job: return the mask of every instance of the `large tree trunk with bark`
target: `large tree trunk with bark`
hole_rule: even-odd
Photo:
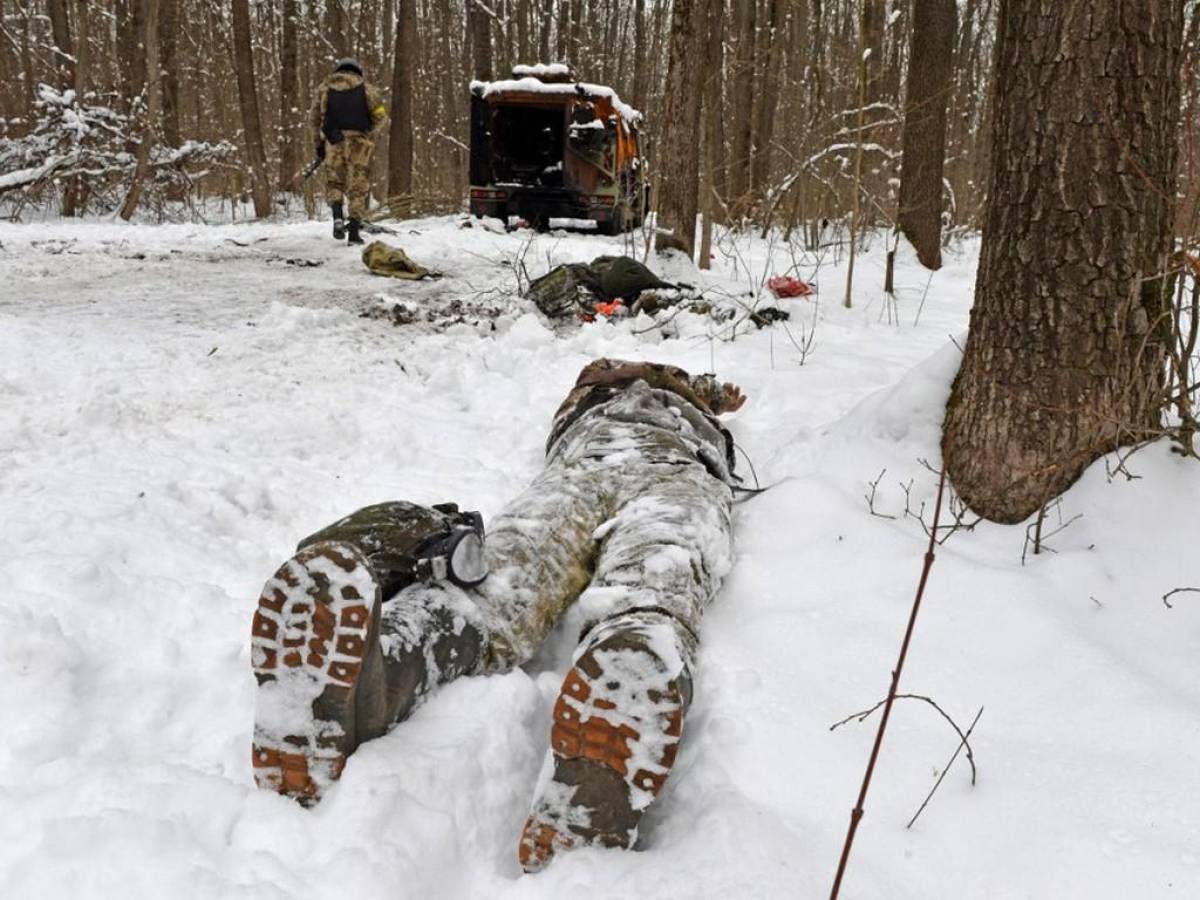
[[[232,15],[234,58],[244,139],[244,147],[251,171],[252,193],[256,217],[263,218],[271,214],[271,194],[259,110],[251,40],[248,0],[232,0]]]
[[[697,140],[701,106],[691,89],[683,87],[699,84],[700,61],[704,57],[706,4],[716,0],[674,0],[671,19],[669,55],[658,164],[661,174],[658,202],[659,225],[674,232],[674,241],[667,241],[692,256],[694,252],[695,230],[698,202],[699,165],[701,141]]]
[[[400,0],[400,18],[396,32],[392,91],[393,105],[389,134],[388,191],[389,199],[411,194],[413,174],[413,94],[415,31],[417,25],[416,0]]]
[[[949,477],[964,500],[986,518],[1007,523],[1020,522],[1067,488],[1100,454],[1157,434],[1163,405],[1164,345],[1169,326],[1165,271],[1171,247],[1175,191],[1183,0],[1116,0],[1095,4],[1048,4],[1041,0],[1002,0],[998,28],[990,178],[974,307],[964,359],[947,405],[942,449]]]
[[[899,195],[898,228],[914,246],[922,266],[935,270],[941,267],[941,219],[943,207],[943,174],[946,144],[946,121],[953,69],[953,48],[956,30],[956,0],[914,0],[902,145],[903,149]]]

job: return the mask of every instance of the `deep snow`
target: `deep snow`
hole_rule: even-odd
[[[941,410],[968,321],[976,246],[962,245],[933,278],[903,257],[895,317],[881,301],[882,241],[858,261],[855,309],[840,307],[845,262],[820,267],[821,301],[789,300],[792,338],[817,325],[805,364],[781,326],[726,340],[700,317],[675,318],[665,338],[645,320],[551,328],[511,293],[518,274],[614,251],[618,238],[497,233],[448,218],[400,223],[391,241],[447,277],[415,284],[375,279],[317,223],[230,226],[0,225],[0,887],[7,897],[767,898],[827,896],[876,722],[828,727],[884,697],[926,543],[916,520],[871,516],[863,496],[882,469],[875,510],[898,515],[910,478],[914,502],[932,502]],[[351,760],[339,785],[313,812],[253,788],[248,755],[254,696],[248,628],[258,590],[299,538],[360,505],[390,499],[455,500],[490,517],[538,471],[549,418],[584,362],[603,354],[668,361],[739,382],[751,399],[729,424],[769,491],[737,507],[738,561],[705,624],[696,692],[677,769],[643,827],[642,852],[583,851],[563,856],[539,876],[520,876],[514,849],[549,732],[549,710],[576,630],[570,618],[529,670],[457,682]],[[973,788],[961,757],[913,829],[904,828],[957,744],[952,730],[923,702],[898,701],[842,893],[855,900],[954,898],[1191,898],[1200,896],[1200,684],[1195,667],[1200,597],[1159,598],[1172,587],[1200,586],[1195,534],[1200,468],[1155,445],[1130,460],[1138,480],[1108,479],[1101,461],[1062,500],[1063,518],[1081,517],[1049,542],[1058,552],[1022,559],[1024,528],[986,525],[954,535],[939,550],[901,690],[930,696],[964,727],[985,706],[972,740],[980,780]],[[709,286],[724,293],[753,288],[792,265],[782,242],[725,238]],[[469,320],[444,331],[359,315],[396,306]],[[682,262],[650,260],[666,278],[701,279]],[[502,313],[476,326],[473,310],[490,304]]]

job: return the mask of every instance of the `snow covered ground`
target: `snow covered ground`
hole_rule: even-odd
[[[735,339],[699,316],[553,329],[513,293],[519,274],[620,249],[614,237],[496,233],[449,218],[400,223],[391,241],[447,277],[417,284],[375,279],[318,224],[159,227],[54,223],[0,227],[0,894],[6,897],[305,898],[819,898],[827,895],[877,720],[829,727],[883,698],[919,573],[926,537],[903,505],[933,504],[940,415],[969,315],[976,246],[958,247],[934,278],[902,258],[894,313],[882,300],[883,242],[859,261],[853,310],[840,306],[846,265],[828,252],[816,274],[821,300],[782,300],[793,320]],[[750,399],[730,426],[769,492],[738,506],[738,564],[706,621],[698,682],[678,767],[644,825],[641,852],[583,851],[561,857],[540,876],[521,876],[514,848],[548,735],[550,707],[570,645],[570,622],[529,670],[454,683],[393,733],[359,750],[330,796],[313,812],[253,788],[248,757],[254,695],[247,636],[260,585],[303,535],[362,504],[389,499],[456,500],[491,516],[538,471],[548,419],[583,363],[601,354],[668,361],[741,383]],[[952,729],[925,702],[898,701],[842,893],[858,900],[954,898],[1194,898],[1200,896],[1200,683],[1195,670],[1200,594],[1161,595],[1200,582],[1196,530],[1200,467],[1151,446],[1128,463],[1138,480],[1108,479],[1101,461],[1064,497],[1055,551],[1022,560],[1025,527],[978,526],[940,547],[901,690],[932,698],[964,728],[985,707],[973,737],[978,784],[960,757],[914,827],[905,828],[958,743]],[[726,238],[711,277],[651,259],[665,276],[700,281],[722,296],[754,288],[792,263],[784,243]],[[884,468],[875,496],[875,517],[863,497]],[[816,326],[804,365],[796,345]]]

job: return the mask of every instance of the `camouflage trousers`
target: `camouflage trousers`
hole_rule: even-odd
[[[386,667],[397,670],[421,658],[425,675],[415,697],[388,710],[386,728],[436,686],[458,675],[503,672],[530,660],[569,609],[585,643],[615,623],[642,631],[690,686],[700,621],[732,561],[732,490],[696,459],[695,435],[685,418],[669,414],[641,384],[582,416],[556,442],[544,471],[489,524],[485,550],[489,576],[480,586],[466,590],[448,583],[411,585],[383,601],[379,640]],[[325,540],[343,540],[361,547],[376,569],[387,566],[381,550],[392,527],[377,507],[355,513],[320,535]],[[377,570],[376,580],[386,585],[390,574]]]
[[[475,590],[489,638],[484,657],[485,670],[498,671],[523,663],[533,655],[562,616],[573,606],[583,634],[602,621],[641,611],[669,620],[689,669],[703,613],[732,562],[732,490],[697,460],[692,430],[685,419],[668,413],[641,384],[576,420],[553,446],[546,469],[492,522],[487,539],[488,579]]]
[[[370,135],[359,132],[344,132],[344,139],[336,144],[327,143],[324,166],[325,192],[327,203],[340,203],[345,196],[349,209],[349,218],[362,221],[368,212],[371,164],[374,151],[374,142]]]

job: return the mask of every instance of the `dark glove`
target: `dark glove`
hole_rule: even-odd
[[[336,145],[340,143],[344,140],[344,135],[340,129],[330,126],[324,126],[322,130],[326,140],[331,144]]]

